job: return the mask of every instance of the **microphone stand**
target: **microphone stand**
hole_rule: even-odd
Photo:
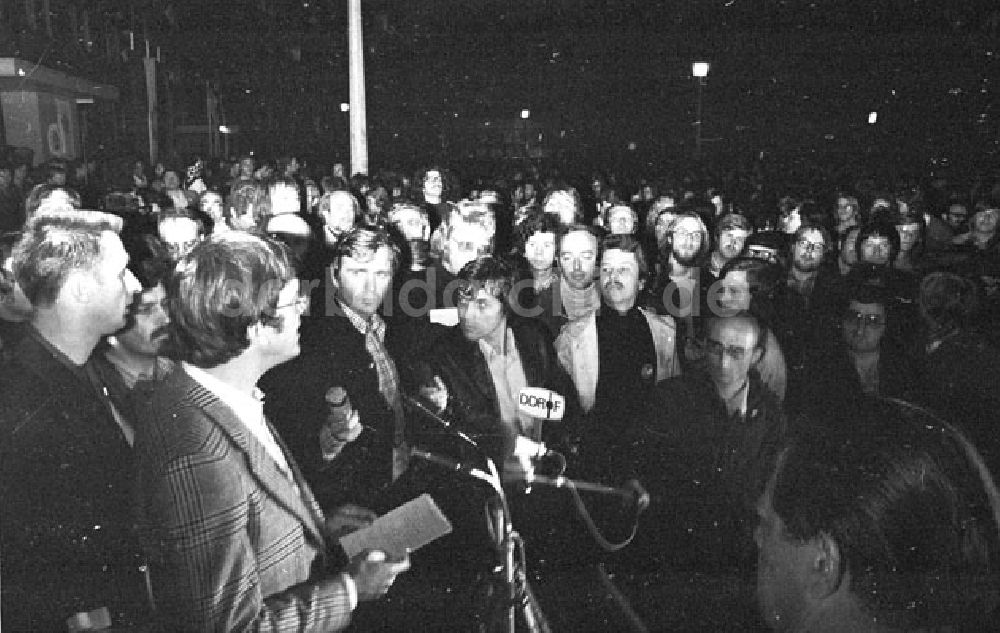
[[[499,532],[501,537],[498,546],[503,555],[502,569],[507,603],[506,614],[506,632],[515,633],[518,606],[531,633],[550,633],[550,628],[528,583],[523,540],[514,527],[509,505],[500,474],[493,460],[485,455],[488,472],[477,468],[472,468],[446,458],[412,447],[410,455],[480,480],[488,484],[495,494],[498,504],[490,518],[495,535]],[[550,477],[532,474],[526,476],[524,480],[560,488],[568,488],[573,491],[583,491],[635,499],[638,513],[643,511],[649,505],[649,496],[637,481],[630,481],[625,487],[617,488],[600,484],[570,479],[562,476]]]
[[[485,453],[477,443],[447,420],[415,398],[403,394],[404,401],[474,448],[485,461],[489,472],[467,466],[417,448],[411,448],[411,455],[478,479],[488,484],[494,492],[499,503],[497,515],[491,514],[490,519],[493,524],[494,540],[498,527],[502,537],[498,546],[503,554],[503,574],[507,604],[506,615],[506,632],[516,633],[517,608],[520,604],[525,622],[532,633],[551,633],[550,628],[529,585],[522,537],[514,528],[512,516],[500,473],[491,457]],[[637,512],[641,512],[648,506],[649,496],[636,480],[621,489],[583,481],[576,481],[562,476],[554,477],[541,476],[526,472],[525,480],[529,485],[534,482],[557,487],[568,487],[575,495],[577,490],[634,498],[637,504]],[[521,555],[519,560],[515,559],[519,547]]]
[[[500,474],[492,458],[485,456],[488,472],[475,468],[471,468],[464,465],[413,447],[411,455],[478,479],[488,484],[493,491],[499,504],[496,506],[497,514],[490,516],[491,523],[495,523],[494,532],[499,528],[502,537],[498,546],[503,554],[503,574],[506,604],[506,632],[512,633],[516,632],[517,608],[520,603],[526,624],[533,633],[550,633],[550,630],[528,585],[523,552],[523,542],[513,525],[512,517]],[[521,550],[521,565],[517,564],[516,555],[519,545]],[[519,589],[519,579],[523,588]]]

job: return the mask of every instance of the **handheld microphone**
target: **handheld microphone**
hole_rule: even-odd
[[[415,457],[454,471],[469,471],[468,467],[459,462],[413,447],[410,450],[411,457]]]
[[[477,442],[464,432],[455,428],[454,423],[433,410],[423,402],[403,392],[401,396],[404,402],[428,418],[437,423],[451,434],[459,438],[467,444],[479,451],[482,451]]]
[[[464,474],[487,482],[498,487],[500,483],[494,484],[491,475],[482,470],[464,464],[417,448],[410,448],[410,456],[416,458],[421,459],[445,468],[452,471],[459,472]]]

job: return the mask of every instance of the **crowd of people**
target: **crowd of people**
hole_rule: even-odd
[[[1000,442],[993,428],[1000,406],[1000,234],[1000,180],[953,184],[944,179],[777,184],[747,173],[710,183],[699,177],[626,179],[597,173],[581,187],[533,167],[467,182],[439,164],[416,172],[346,176],[342,166],[314,174],[293,155],[262,162],[250,154],[235,161],[149,171],[137,160],[112,191],[95,185],[84,166],[68,185],[66,166],[46,165],[33,187],[22,169],[0,164],[0,456],[0,582],[3,625],[18,631],[132,627],[136,630],[342,630],[360,602],[384,597],[397,575],[414,566],[490,560],[502,554],[481,516],[490,491],[415,457],[414,448],[466,464],[494,463],[501,469],[528,547],[536,546],[641,573],[661,569],[756,574],[761,623],[777,630],[984,630],[999,605],[1000,498],[991,474],[1000,472]],[[453,523],[453,534],[415,554],[369,550],[347,558],[337,539],[427,491]],[[633,478],[649,491],[649,508],[593,500],[600,530],[624,532],[641,511],[637,536],[613,555],[580,545],[589,535],[563,491],[530,489],[534,468],[613,487]],[[522,406],[520,394],[535,386],[565,397],[562,420],[545,420]]]

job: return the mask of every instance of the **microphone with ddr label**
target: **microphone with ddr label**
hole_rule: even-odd
[[[518,396],[518,408],[519,412],[541,421],[548,420],[561,420],[565,412],[565,397],[549,389],[533,387],[528,387],[520,390]],[[519,435],[516,439],[514,450],[514,455],[518,460],[525,475],[526,482],[530,483],[534,477],[534,461],[550,456],[555,456],[560,462],[559,472],[564,471],[566,464],[564,456],[556,451],[548,449],[544,443]]]
[[[547,420],[561,420],[565,413],[565,397],[549,389],[528,387],[520,390],[518,399],[519,411],[534,417]],[[561,471],[565,469],[565,459],[560,453],[550,450],[542,443],[518,436],[514,452],[524,469],[526,482],[535,479],[534,470],[531,462],[554,454],[560,459],[562,466]],[[616,492],[630,492],[639,513],[647,509],[650,503],[650,495],[637,479],[627,481],[623,489]]]

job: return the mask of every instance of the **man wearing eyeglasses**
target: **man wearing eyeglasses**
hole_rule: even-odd
[[[968,200],[961,196],[953,195],[948,199],[945,207],[938,217],[929,213],[925,217],[927,224],[926,246],[928,251],[934,252],[954,250],[955,246],[962,243],[968,239],[968,225],[970,204]]]
[[[756,316],[744,310],[730,317],[709,316],[701,343],[704,360],[682,375],[659,383],[651,402],[645,436],[636,459],[639,480],[645,482],[652,497],[648,525],[660,526],[649,538],[659,543],[639,545],[643,554],[675,567],[705,570],[752,568],[753,554],[746,539],[740,537],[752,515],[753,498],[764,483],[762,474],[786,430],[777,397],[764,385],[754,367],[765,352],[766,328]]]
[[[384,552],[366,551],[342,566],[335,538],[344,528],[365,522],[345,515],[324,515],[294,459],[265,415],[258,380],[266,371],[299,355],[299,320],[306,307],[286,249],[273,240],[233,231],[203,243],[182,260],[168,285],[170,326],[169,347],[181,366],[147,392],[140,425],[136,430],[136,520],[149,560],[150,585],[160,620],[166,630],[202,631],[247,630],[266,624],[276,631],[312,630],[337,631],[347,628],[358,601],[376,600],[387,592],[396,575],[409,568],[409,559],[389,560]]]
[[[632,460],[628,444],[633,425],[639,420],[655,384],[680,373],[675,320],[669,315],[660,315],[637,305],[637,299],[647,280],[648,270],[640,243],[633,236],[611,235],[602,239],[599,278],[602,306],[587,316],[566,323],[554,344],[560,363],[571,377],[580,396],[581,408],[590,415],[580,450],[587,463],[594,467],[596,475],[606,474],[621,476],[619,462]]]
[[[826,264],[825,257],[831,244],[829,235],[825,228],[807,223],[800,227],[793,236],[790,263],[785,286],[779,289],[775,298],[775,322],[772,327],[784,353],[789,370],[788,392],[793,396],[797,386],[797,376],[803,366],[804,355],[831,320],[841,283],[836,267]]]
[[[787,286],[803,299],[807,306],[813,295],[830,242],[827,231],[822,227],[806,225],[801,227],[796,231],[792,246],[791,264],[787,280]]]

